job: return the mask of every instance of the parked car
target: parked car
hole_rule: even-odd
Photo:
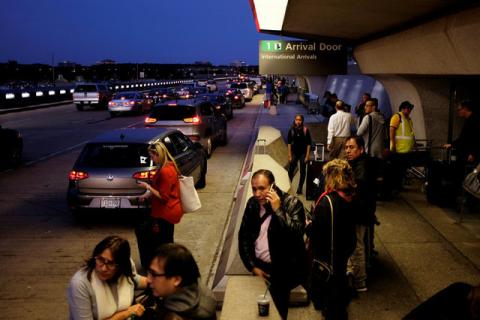
[[[108,104],[108,109],[112,117],[113,117],[120,113],[127,112],[134,112],[138,114],[142,114],[146,112],[146,111],[150,111],[153,101],[147,97],[144,93],[140,92],[133,91],[129,92],[122,92],[116,93],[112,100]]]
[[[227,118],[228,119],[232,119],[233,117],[233,109],[231,100],[226,98],[224,95],[216,93],[212,93],[208,94],[203,94],[196,97],[197,100],[202,101],[207,101],[211,102],[216,110],[224,114]]]
[[[146,190],[138,186],[137,180],[150,181],[156,171],[156,166],[150,158],[148,151],[148,145],[159,141],[163,142],[174,158],[182,175],[193,176],[197,188],[203,188],[206,183],[207,161],[205,152],[200,144],[194,142],[177,130],[142,128],[127,128],[114,130],[100,135],[85,145],[69,174],[69,182],[67,194],[68,205],[76,215],[81,215],[84,209],[145,209],[149,207],[148,203],[139,201],[139,197],[145,194]]]
[[[155,105],[150,114],[145,120],[145,125],[151,127],[165,127],[177,129],[193,140],[201,143],[206,151],[208,158],[212,153],[214,144],[226,145],[228,143],[227,130],[227,119],[223,113],[216,111],[212,103],[208,101],[200,101],[192,99],[181,100],[166,102]]]
[[[167,87],[165,88],[159,88],[152,90],[148,92],[147,97],[153,101],[153,103],[156,103],[167,100],[172,100],[176,98],[175,89],[171,87]]]
[[[74,90],[73,97],[73,101],[76,106],[77,110],[82,111],[85,106],[90,106],[96,108],[107,108],[109,102],[112,97],[112,94],[109,90],[107,84],[87,83],[84,84],[78,84]]]
[[[206,87],[208,92],[213,92],[217,90],[217,86],[216,81],[212,80],[208,80],[206,83]]]
[[[4,128],[0,125],[0,143],[1,147],[0,152],[0,166],[16,166],[20,164],[22,159],[23,145],[23,138],[19,131],[14,129]]]
[[[232,88],[225,88],[227,89],[223,89],[219,90],[219,93],[225,95],[226,99],[231,101],[233,109],[234,108],[241,108],[245,107],[245,98],[243,95],[240,90]]]
[[[246,101],[251,101],[253,98],[253,90],[249,85],[248,83],[244,82],[240,82],[238,83],[234,82],[230,84],[230,88],[232,88],[239,89],[242,93],[245,98]]]

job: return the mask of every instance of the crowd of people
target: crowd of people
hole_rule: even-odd
[[[374,228],[378,223],[375,213],[376,207],[379,169],[387,156],[395,167],[388,169],[396,174],[388,178],[392,186],[399,188],[415,142],[413,126],[410,114],[414,106],[408,100],[401,103],[398,111],[388,122],[378,110],[378,101],[366,94],[355,110],[357,122],[342,100],[335,99],[335,111],[328,123],[327,147],[330,160],[322,166],[323,191],[317,198],[311,212],[306,211],[302,202],[297,196],[302,193],[306,163],[310,158],[311,137],[302,115],[296,115],[287,137],[290,182],[298,165],[301,177],[295,195],[285,192],[276,185],[274,175],[270,170],[262,169],[253,173],[251,179],[252,197],[247,201],[238,234],[238,248],[241,259],[247,270],[267,283],[272,299],[282,319],[287,319],[290,294],[291,290],[299,285],[304,285],[313,304],[327,320],[348,319],[348,305],[355,295],[368,290],[369,259],[374,255]],[[70,319],[216,319],[216,302],[211,292],[200,280],[200,272],[191,252],[184,246],[174,243],[174,225],[182,219],[177,165],[163,144],[157,143],[149,147],[150,158],[159,167],[151,182],[138,182],[146,191],[143,201],[151,201],[151,213],[136,231],[142,267],[147,275],[143,276],[136,271],[128,241],[116,236],[109,236],[98,243],[82,268],[76,272],[71,280],[68,291]],[[460,136],[454,143],[462,152],[461,161],[478,163],[479,157],[478,139],[473,139],[477,145],[471,149],[472,134],[478,131],[478,118],[470,101],[459,104],[459,115],[468,120]],[[462,299],[457,306],[469,306],[463,312],[472,317],[463,319],[478,319],[480,295],[478,287],[459,284],[409,315],[408,319],[426,319],[428,312],[452,290],[462,291]],[[140,301],[134,297],[135,290],[146,290],[145,299]]]
[[[329,118],[327,142],[329,161],[323,165],[322,175],[323,192],[316,200],[311,213],[306,212],[301,201],[295,196],[284,192],[275,185],[275,178],[271,171],[263,169],[254,173],[251,182],[253,196],[248,200],[238,236],[240,256],[246,268],[255,275],[264,279],[269,285],[273,301],[283,320],[288,317],[289,292],[298,285],[304,285],[315,308],[321,312],[325,319],[348,319],[348,306],[352,298],[368,290],[368,280],[370,261],[376,254],[374,243],[374,227],[379,224],[376,215],[376,203],[379,196],[379,183],[383,183],[382,191],[402,190],[406,169],[411,163],[411,155],[414,150],[415,138],[413,123],[410,115],[414,107],[409,101],[402,101],[397,112],[388,120],[379,112],[378,101],[367,93],[362,96],[362,101],[355,109],[356,119],[352,114],[349,106],[329,92],[326,99],[336,110]],[[480,313],[478,287],[457,282],[411,312],[407,319],[432,319],[439,315],[438,309],[444,310],[449,319],[477,319]],[[304,116],[297,114],[287,135],[289,179],[292,183],[296,167],[300,167],[300,177],[296,195],[301,194],[305,178],[305,163],[310,159],[310,147],[312,140],[309,129],[304,126]],[[458,139],[444,148],[458,146],[462,166],[467,162],[478,163],[480,148],[473,132],[479,132],[479,120],[470,101],[462,101],[458,108],[459,116],[467,120]],[[462,293],[454,303],[445,303],[445,298],[454,295],[453,291]]]

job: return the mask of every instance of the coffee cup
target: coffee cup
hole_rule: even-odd
[[[260,317],[265,317],[269,315],[269,311],[270,301],[269,297],[265,295],[259,295],[257,298],[258,312]]]

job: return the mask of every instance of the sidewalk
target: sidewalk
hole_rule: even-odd
[[[381,225],[375,229],[375,243],[379,255],[376,259],[368,283],[368,292],[360,294],[359,298],[354,300],[350,306],[350,319],[400,319],[419,303],[453,282],[462,281],[477,285],[480,281],[480,213],[467,213],[462,223],[458,223],[459,214],[453,210],[440,208],[429,204],[419,186],[413,185],[390,202],[378,202],[377,214]],[[278,105],[278,115],[271,116],[266,108],[261,111],[256,125],[269,125],[279,129],[284,137],[293,121],[295,114],[299,113],[305,115],[305,125],[309,127],[316,142],[325,142],[325,125],[318,122],[324,120],[322,116],[308,115],[305,106],[294,104]],[[301,319],[308,315],[320,319],[319,315],[307,308],[290,308],[289,319]],[[302,197],[305,207],[309,208],[311,202]]]

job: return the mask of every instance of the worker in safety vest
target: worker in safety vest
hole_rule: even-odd
[[[413,126],[413,123],[410,117],[410,113],[414,107],[409,101],[404,101],[400,104],[399,111],[391,117],[389,130],[390,134],[390,149],[392,153],[392,164],[394,168],[392,179],[392,187],[395,189],[402,189],[402,183],[406,170],[409,166],[411,153],[413,150],[415,143],[415,138]]]

